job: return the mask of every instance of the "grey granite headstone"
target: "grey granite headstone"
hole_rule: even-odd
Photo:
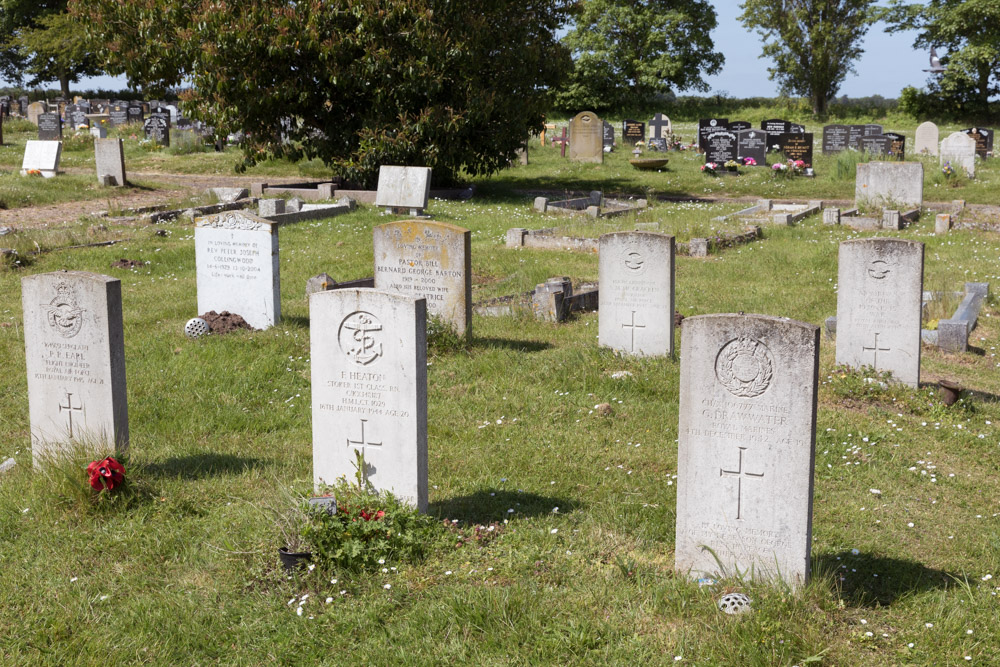
[[[198,312],[203,313],[214,310],[220,313],[224,310],[240,315],[255,329],[265,329],[280,321],[280,290],[278,225],[244,211],[231,211],[196,219],[195,240]]]
[[[971,178],[975,176],[976,143],[973,138],[962,132],[954,132],[940,142],[940,164],[950,163],[953,169],[957,172],[961,169],[965,170],[966,175]]]
[[[850,239],[840,244],[838,276],[836,363],[855,368],[871,366],[880,371],[890,371],[895,379],[912,387],[918,387],[920,370],[924,243],[892,238]]]
[[[805,585],[809,576],[819,349],[819,328],[810,324],[764,315],[720,314],[689,317],[682,322],[675,568],[692,577],[743,575],[753,579],[781,579],[793,586]]]
[[[94,450],[95,456],[127,452],[129,436],[122,315],[121,284],[118,279],[88,272],[59,271],[29,276],[22,279],[22,301],[33,461],[37,465],[75,445]]]
[[[354,481],[357,451],[364,455],[364,476],[376,489],[390,491],[425,512],[428,502],[426,304],[421,298],[366,289],[345,289],[313,293],[309,299],[314,485],[333,484],[340,476]]]
[[[939,152],[939,130],[936,124],[928,121],[921,124],[916,129],[914,145],[914,152],[917,154],[924,154],[937,156]]]
[[[672,355],[674,350],[674,272],[675,241],[673,236],[652,232],[636,232],[605,233],[599,239],[599,345],[627,354],[641,356],[655,356]]]
[[[98,182],[104,182],[106,177],[110,177],[111,185],[118,186],[126,185],[125,163],[124,158],[123,139],[94,139],[94,146]]]
[[[592,112],[586,111],[577,114],[569,123],[569,157],[571,161],[603,163],[603,122]]]
[[[923,164],[918,162],[870,162],[857,164],[855,195],[856,205],[861,206],[865,205],[896,208],[919,208],[923,202]]]
[[[471,321],[471,234],[469,230],[451,224],[421,220],[406,220],[379,225],[373,231],[374,267],[375,288],[389,292],[395,292],[425,298],[429,315],[439,316],[461,334],[469,334]]]

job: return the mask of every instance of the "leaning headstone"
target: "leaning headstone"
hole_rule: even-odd
[[[107,456],[112,450],[120,455],[127,451],[129,438],[121,290],[120,280],[111,277],[81,271],[58,271],[24,277],[21,282],[28,394],[33,460],[36,466],[74,447],[93,448],[95,456]]]
[[[94,145],[98,183],[116,186],[126,186],[126,180],[123,141],[120,137],[112,139],[94,139]]]
[[[630,355],[643,356],[661,356],[672,355],[674,350],[674,275],[675,240],[673,236],[652,232],[615,232],[602,235],[599,242],[599,345]]]
[[[203,313],[214,310],[218,312],[225,310],[239,315],[255,329],[265,329],[280,321],[280,287],[278,225],[244,211],[229,211],[220,214],[198,218],[195,222],[195,240],[198,312]]]
[[[823,127],[822,150],[823,154],[832,154],[841,152],[845,150],[849,147],[849,126],[840,124],[832,124]]]
[[[675,569],[692,577],[746,577],[756,580],[779,579],[795,587],[804,585],[809,578],[819,351],[819,328],[810,324],[764,315],[720,314],[688,317],[682,322]]]
[[[27,140],[22,163],[21,176],[27,175],[31,172],[37,171],[45,178],[51,178],[57,175],[59,168],[62,146],[62,141],[43,141]]]
[[[314,293],[309,297],[313,451],[313,473],[315,486],[332,485],[342,476],[353,481],[357,472],[378,491],[389,491],[424,512],[428,507],[426,304],[422,298],[367,289],[344,289]],[[363,470],[357,470],[359,452],[363,457]]]
[[[924,251],[924,243],[892,238],[844,240],[840,245],[838,276],[836,363],[855,368],[872,365],[877,371],[890,371],[895,379],[914,388],[919,385]]]
[[[737,132],[737,151],[739,159],[752,158],[755,162],[757,167],[766,165],[767,159],[767,133],[761,130],[751,128]]]
[[[421,215],[428,203],[432,169],[428,167],[394,166],[381,165],[379,175],[375,205],[381,207],[408,209],[411,215]]]
[[[938,155],[939,149],[938,145],[939,141],[939,131],[936,124],[928,121],[919,125],[916,130],[913,150],[918,154],[925,154],[934,156]]]
[[[923,200],[923,164],[918,162],[870,162],[857,164],[855,195],[855,203],[859,206],[871,206],[883,208],[920,208]]]
[[[962,168],[968,177],[973,178],[975,174],[976,143],[973,138],[962,132],[955,132],[941,141],[939,158],[940,164],[950,163],[955,170]]]
[[[375,289],[425,298],[429,315],[440,317],[460,334],[468,334],[471,323],[471,231],[448,223],[417,220],[407,220],[378,225],[373,232],[374,268]]]
[[[569,157],[571,161],[603,163],[603,122],[592,112],[586,111],[578,114],[570,121],[569,126],[570,141],[569,148]]]
[[[59,114],[55,113],[43,113],[38,116],[38,140],[43,141],[57,141],[62,139],[62,123]]]
[[[159,115],[152,115],[144,121],[143,126],[145,138],[158,144],[165,147],[169,147],[170,143],[170,124],[168,120]]]

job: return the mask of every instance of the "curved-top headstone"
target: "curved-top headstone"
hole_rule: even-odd
[[[954,132],[940,142],[940,151],[939,160],[942,165],[949,161],[954,169],[962,168],[971,179],[975,174],[976,141],[971,137],[962,132]]]
[[[713,314],[686,318],[682,324],[681,347],[675,569],[693,577],[744,575],[754,579],[780,578],[794,586],[805,585],[809,574],[819,347],[819,328],[810,324],[765,315]]]
[[[569,156],[571,161],[603,163],[603,123],[594,112],[584,111],[576,115],[569,123]]]
[[[939,152],[939,131],[938,127],[935,123],[928,121],[919,125],[916,130],[913,150],[918,154],[924,154],[937,156]]]

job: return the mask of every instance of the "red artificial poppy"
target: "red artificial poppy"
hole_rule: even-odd
[[[90,477],[90,483],[93,488],[99,491],[106,489],[110,490],[124,481],[125,469],[115,458],[110,456],[100,461],[94,461],[89,464],[87,468],[87,472]]]
[[[361,510],[360,513],[361,517],[366,521],[374,520],[378,520],[385,516],[385,512],[382,510],[378,510],[375,514],[370,514],[363,510]]]

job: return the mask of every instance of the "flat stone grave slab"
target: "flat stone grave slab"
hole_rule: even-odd
[[[62,148],[62,141],[47,141],[27,140],[22,163],[21,176],[27,175],[31,172],[38,171],[43,178],[52,178],[58,174]]]

